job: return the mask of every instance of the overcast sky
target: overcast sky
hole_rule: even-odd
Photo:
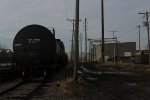
[[[70,49],[71,45],[70,40],[71,40],[71,36],[72,24],[66,20],[68,19],[66,18],[73,19],[75,15],[75,0],[1,0],[0,7],[0,43],[3,47],[12,49],[12,43],[15,36],[20,29],[28,25],[33,24],[38,24],[42,25],[46,27],[54,27],[56,31],[56,37],[61,39],[64,43],[67,51]],[[143,12],[150,11],[150,0],[104,0],[105,14],[105,37],[112,37],[112,33],[108,31],[116,30],[118,31],[115,35],[119,40],[121,42],[137,42],[137,49],[138,47],[138,29],[136,29],[136,26],[140,24],[141,26],[143,21],[144,21],[143,16],[138,14],[139,12]],[[101,18],[100,11],[100,0],[80,0],[80,19],[82,19],[82,22],[80,22],[80,33],[83,33],[83,22],[85,17],[87,18],[88,24],[88,37],[91,38],[99,38],[101,37],[100,18]],[[147,34],[146,29],[144,26],[141,30],[141,35],[142,33],[141,40],[143,50],[146,46],[147,42]]]

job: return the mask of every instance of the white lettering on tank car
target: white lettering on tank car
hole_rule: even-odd
[[[28,39],[28,43],[31,44],[40,43],[40,39]]]
[[[14,44],[14,46],[21,46],[23,44]]]

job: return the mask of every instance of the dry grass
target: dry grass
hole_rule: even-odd
[[[74,96],[74,94],[80,95],[87,91],[86,89],[88,88],[85,88],[89,86],[88,85],[84,80],[81,75],[80,77],[79,75],[78,79],[79,80],[75,82],[72,77],[67,77],[67,78],[63,80],[59,80],[58,79],[57,84],[59,84],[62,89],[64,94],[65,94],[66,97]]]
[[[140,84],[144,81],[143,80],[147,81],[148,87],[149,85],[149,80],[148,82],[149,77],[148,76],[150,75],[145,75],[144,76],[145,72],[150,72],[150,67],[143,65],[136,65],[128,63],[118,64],[120,65],[111,64],[104,65],[96,64],[93,68],[94,70],[99,71],[105,70],[108,71],[112,70],[113,71],[125,71],[142,72],[143,74],[143,76],[135,76],[135,78],[124,76],[120,75],[122,76],[116,75],[118,76],[112,75],[113,76],[106,75],[106,77],[103,73],[103,75],[96,75],[98,76],[88,73],[93,77],[98,77],[98,79],[93,81],[89,80],[87,80],[84,74],[80,74],[80,75],[78,78],[78,82],[74,82],[71,74],[73,69],[70,66],[64,70],[63,71],[59,77],[61,76],[61,79],[57,80],[56,84],[63,92],[63,94],[65,98],[75,97],[79,97],[86,98],[84,97],[92,98],[96,98],[100,97],[105,99],[106,97],[107,99],[107,95],[103,95],[104,93],[108,94],[113,97],[115,92],[116,94],[116,96],[120,96],[121,97],[127,91],[134,91],[131,93],[136,94],[141,94],[142,87],[145,88],[145,82],[144,85]],[[135,87],[137,86],[130,88],[132,87],[125,83],[130,83],[131,80],[131,83],[137,83],[140,87],[140,85],[142,86],[141,88]],[[130,94],[127,94],[128,97],[130,97]],[[117,86],[119,88],[116,88],[116,84]],[[147,93],[149,92],[144,92]],[[135,100],[137,99],[132,99]],[[108,88],[108,92],[107,90]],[[76,100],[78,100],[77,98]],[[130,98],[129,100],[131,100]],[[68,71],[65,71],[66,70]],[[130,79],[127,79],[128,78]],[[121,90],[123,91],[120,91]],[[139,91],[136,91],[137,90]]]

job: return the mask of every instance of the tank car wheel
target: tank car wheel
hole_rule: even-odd
[[[53,75],[53,73],[51,72],[54,72],[49,69],[45,69],[47,70],[44,70],[43,74],[44,72],[44,80],[46,80],[46,81],[51,79]]]
[[[26,71],[22,71],[22,77],[23,81],[28,81],[29,79],[27,74]]]
[[[44,79],[45,81],[49,80],[49,74],[48,70],[44,70],[43,75],[44,73]]]
[[[47,75],[47,70],[45,70],[43,71],[44,79],[45,79]]]
[[[31,74],[30,76],[31,71],[30,73],[29,69],[26,69],[22,71],[22,77],[24,81],[28,81],[32,79]]]

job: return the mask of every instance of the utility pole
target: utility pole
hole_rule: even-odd
[[[105,63],[105,57],[104,59],[105,55],[105,49],[104,45],[105,47],[104,42],[104,5],[103,0],[101,0],[101,20],[102,34],[102,44],[101,51],[102,63]]]
[[[80,53],[81,63],[82,61],[82,33],[80,33],[80,51],[81,49]]]
[[[79,0],[76,0],[76,8],[75,19],[76,17],[75,26],[75,35],[74,33],[75,41],[75,52],[74,59],[75,57],[74,64],[74,81],[77,81],[78,77],[78,73],[79,61],[79,43],[78,39],[79,27]]]
[[[87,19],[85,17],[85,61],[87,64]]]
[[[68,19],[67,17],[67,20],[71,22],[73,25],[72,35],[71,46],[71,51],[70,55],[71,59],[71,63],[74,62],[73,57],[74,51],[74,47],[73,49],[74,45],[73,47],[74,43],[74,38],[75,26],[75,19]]]
[[[116,43],[114,41],[114,63],[116,60]],[[119,31],[113,31],[115,30],[111,31],[109,31],[113,33],[113,38],[115,38],[114,34],[116,34],[114,33]]]
[[[117,39],[116,37],[117,47],[117,66],[118,64],[120,55],[119,52],[119,44]]]
[[[89,47],[88,50],[89,48],[88,59],[88,65],[91,66],[91,49],[92,45],[90,44],[92,44],[90,40],[91,39],[86,39],[90,42],[88,42]]]
[[[140,30],[141,26],[139,24],[137,27],[139,30],[139,52],[141,50],[140,47]]]
[[[115,32],[119,32],[117,31],[113,31],[115,30],[111,31],[108,31],[113,33],[113,39],[115,36],[114,37]]]
[[[91,66],[91,42],[89,42],[89,66]]]
[[[138,14],[143,14],[145,18],[146,15],[146,19],[145,26],[147,26],[148,39],[148,45],[149,51],[148,49],[149,57],[149,67],[150,65],[150,45],[149,32],[149,13],[148,12],[144,13],[139,12],[141,13]]]

